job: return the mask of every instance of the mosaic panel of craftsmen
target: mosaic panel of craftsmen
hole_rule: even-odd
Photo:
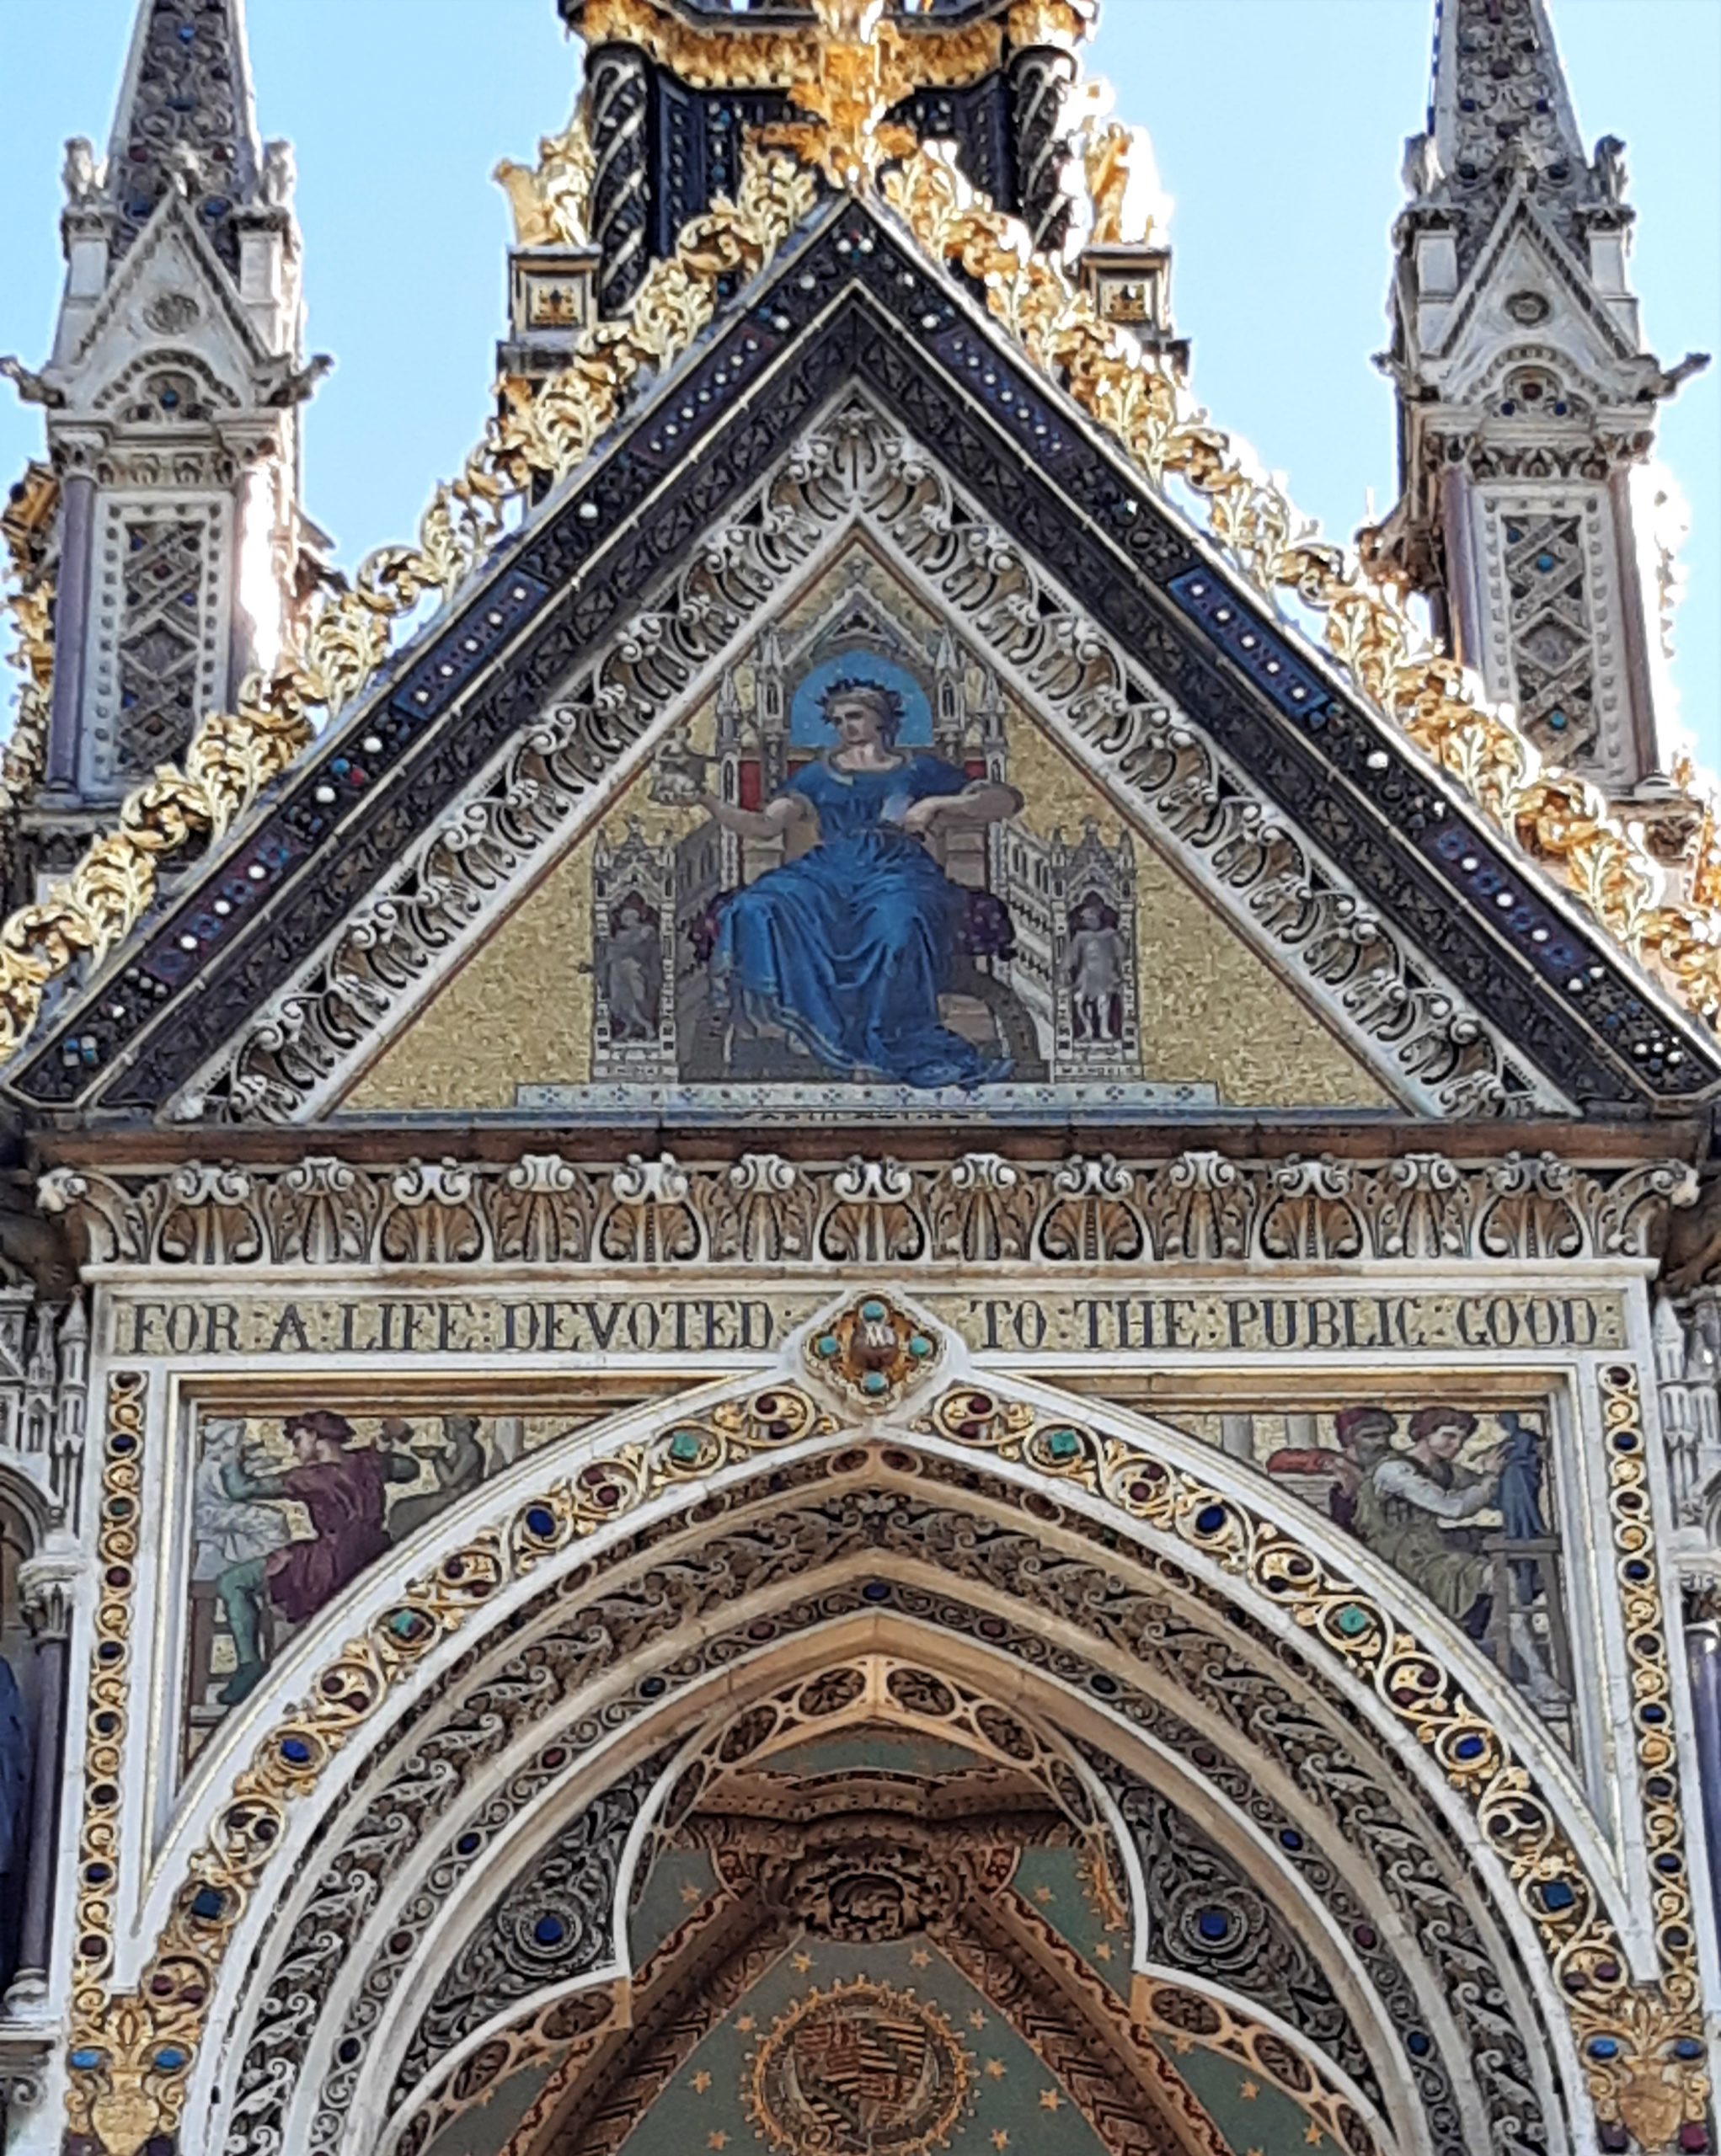
[[[520,1458],[573,1440],[627,1403],[613,1396],[552,1412],[346,1412],[321,1396],[269,1415],[205,1412],[195,1428],[184,1750],[188,1763],[226,1713],[251,1694],[296,1635],[363,1577],[457,1502]],[[1359,1401],[1328,1410],[1253,1406],[1237,1411],[1144,1401],[1129,1403],[1243,1461],[1396,1570],[1502,1670],[1566,1743],[1574,1741],[1577,1689],[1559,1476],[1550,1402],[1457,1405],[1433,1395],[1419,1401]]]
[[[859,547],[771,625],[438,1001],[361,1081],[348,1107],[552,1107],[564,1113],[889,1107],[897,1113],[983,1106],[989,1115],[1267,1103],[1381,1106],[1380,1087],[1065,752],[1046,724]]]
[[[1462,1404],[1431,1394],[1420,1399],[1366,1400],[1323,1412],[1158,1406],[1160,1419],[1251,1465],[1399,1573],[1501,1670],[1569,1748],[1577,1742],[1578,1683],[1562,1516],[1565,1508],[1549,1404],[1489,1406],[1472,1398]]]
[[[521,1456],[569,1439],[633,1401],[612,1395],[548,1414],[468,1412],[345,1412],[321,1401],[275,1414],[203,1413],[195,1435],[184,1744],[187,1765],[224,1716],[253,1693],[294,1636],[378,1563],[458,1501]]]

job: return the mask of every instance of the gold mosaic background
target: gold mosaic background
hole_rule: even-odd
[[[591,891],[595,833],[589,830],[491,934],[404,1033],[360,1078],[341,1105],[350,1112],[512,1108],[519,1084],[580,1085],[590,1077],[593,950]],[[1223,1105],[1239,1107],[1389,1107],[1392,1102],[1366,1068],[1137,831],[1137,971],[1144,1080],[1214,1084]],[[1106,845],[1116,846],[1121,826],[1118,814],[1026,709],[1010,703],[1008,776],[1025,798],[1020,823],[1043,837],[1060,828],[1072,842],[1092,819]],[[863,585],[921,640],[933,627],[926,611],[870,558],[835,564],[781,619],[788,637],[856,585]],[[608,844],[620,844],[633,821],[650,843],[689,833],[703,820],[700,811],[655,804],[643,775],[607,812],[601,826]],[[710,702],[690,721],[681,738],[708,753],[714,738]],[[735,669],[743,703],[751,701],[751,666]]]

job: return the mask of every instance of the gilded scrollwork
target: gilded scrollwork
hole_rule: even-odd
[[[7,591],[1,603],[11,617],[14,641],[6,659],[22,675],[11,728],[0,753],[0,843],[4,843],[19,809],[40,782],[45,766],[53,673],[52,612],[53,586],[46,579],[38,579]]]
[[[956,263],[984,288],[987,306],[1038,364],[1119,440],[1157,486],[1179,479],[1202,505],[1213,536],[1229,560],[1271,601],[1285,592],[1321,616],[1325,644],[1363,696],[1458,780],[1497,829],[1555,874],[1616,941],[1713,1025],[1721,1016],[1721,910],[1702,892],[1682,902],[1667,896],[1664,872],[1590,782],[1544,762],[1533,744],[1508,718],[1483,702],[1475,678],[1430,643],[1411,619],[1398,590],[1376,579],[1358,556],[1326,542],[1280,486],[1255,468],[1248,452],[1197,408],[1171,371],[1117,325],[1105,323],[1054,258],[1033,248],[1024,227],[975,195],[948,157],[923,147],[885,179],[885,193],[920,243],[938,259]]]

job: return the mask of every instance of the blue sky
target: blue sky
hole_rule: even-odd
[[[1396,494],[1392,398],[1370,359],[1387,341],[1384,307],[1403,138],[1421,124],[1433,0],[1106,0],[1093,64],[1115,82],[1120,114],[1151,128],[1164,185],[1173,196],[1178,326],[1195,340],[1195,390],[1220,423],[1246,435],[1331,536],[1344,537]],[[296,141],[312,347],[338,357],[308,415],[307,504],[349,564],[373,546],[410,535],[432,483],[456,470],[482,425],[502,318],[508,217],[488,173],[499,156],[524,157],[566,117],[577,80],[577,52],[562,34],[552,0],[249,0],[260,127]],[[1721,0],[1553,0],[1558,29],[1585,138],[1624,136],[1639,218],[1635,266],[1649,339],[1665,362],[1694,348],[1721,353]],[[131,18],[132,0],[0,0],[0,73],[11,87],[0,147],[0,347],[35,364],[45,353],[59,287],[58,174],[66,135],[106,138]],[[1721,766],[1721,366],[1686,386],[1664,419],[1660,447],[1692,506],[1676,677],[1704,760]],[[39,418],[0,387],[0,485],[39,447]]]

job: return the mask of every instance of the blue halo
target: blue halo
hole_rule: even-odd
[[[845,677],[868,681],[895,691],[901,699],[905,719],[898,738],[900,745],[929,746],[932,740],[932,712],[923,686],[904,668],[872,651],[864,648],[826,659],[808,671],[795,686],[791,699],[789,737],[792,746],[823,749],[831,746],[832,734],[819,707],[820,697],[834,680]]]

